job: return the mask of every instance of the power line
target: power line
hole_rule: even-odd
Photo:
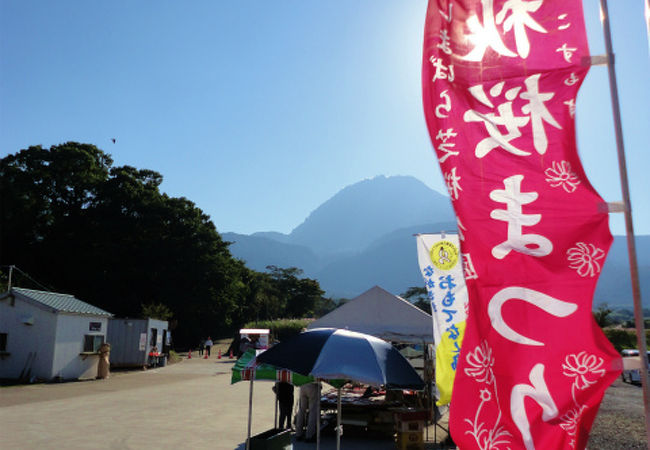
[[[52,288],[48,287],[41,283],[36,280],[28,274],[16,266],[14,265],[2,265],[4,266],[0,266],[1,267],[12,268],[17,271],[34,283],[42,288],[46,291],[52,292],[53,290]]]

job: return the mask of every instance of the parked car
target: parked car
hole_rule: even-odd
[[[635,349],[627,349],[622,351],[623,369],[621,376],[623,381],[629,383],[641,383],[641,359],[639,355],[639,351]],[[647,352],[649,362],[650,360],[650,351]],[[650,362],[647,370],[650,372]]]

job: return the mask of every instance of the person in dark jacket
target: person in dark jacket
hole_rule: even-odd
[[[277,382],[273,388],[279,403],[279,429],[291,429],[291,421],[294,399],[294,389],[293,385],[287,382]]]

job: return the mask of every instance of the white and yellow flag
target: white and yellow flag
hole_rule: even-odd
[[[436,346],[436,363],[435,380],[439,393],[438,406],[448,404],[451,399],[451,394],[466,323],[468,298],[463,269],[463,261],[457,235],[425,234],[416,235],[419,266],[424,279],[431,305],[433,320],[433,333]]]

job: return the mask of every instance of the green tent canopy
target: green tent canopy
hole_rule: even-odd
[[[255,357],[256,353],[256,349],[248,349],[236,362],[232,369],[231,384],[241,381],[250,381],[252,376],[254,381],[269,381],[278,382],[282,381],[290,383],[295,386],[299,386],[316,381],[313,376],[305,376],[287,369],[283,369],[272,365],[258,362]],[[331,380],[322,380],[337,388],[341,387],[348,381],[344,380],[335,379]]]
[[[248,349],[235,364],[232,369],[231,384],[241,381],[249,380],[252,378],[257,381],[262,380],[278,382],[283,381],[288,382],[296,386],[300,386],[314,381],[314,377],[301,375],[297,373],[271,365],[257,362],[255,357],[256,353],[255,349]]]

